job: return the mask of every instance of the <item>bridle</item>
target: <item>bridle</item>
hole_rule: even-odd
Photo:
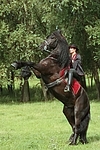
[[[48,52],[49,53],[53,53],[51,51],[47,49],[47,46],[49,46],[49,44],[47,40],[43,41],[45,42],[44,51]],[[54,50],[56,48],[58,41],[58,39],[56,39],[55,43],[56,41],[55,46]]]
[[[52,52],[48,50],[47,47],[49,45],[47,41],[46,40],[44,41],[46,44],[44,47],[43,51],[50,53]]]

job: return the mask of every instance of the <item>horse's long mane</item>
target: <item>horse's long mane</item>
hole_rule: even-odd
[[[69,55],[69,51],[68,44],[65,38],[61,33],[61,31],[54,31],[53,33],[56,37],[58,41],[59,47],[60,48],[56,49],[59,54],[58,53],[58,58],[57,59],[59,64],[61,68],[63,68],[69,65],[70,58]]]

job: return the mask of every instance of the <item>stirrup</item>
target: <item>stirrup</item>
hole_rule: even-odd
[[[70,86],[68,84],[66,87],[65,85],[64,92],[70,92]]]

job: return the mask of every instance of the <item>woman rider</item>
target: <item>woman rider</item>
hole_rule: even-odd
[[[73,44],[69,46],[70,58],[71,58],[70,67],[68,74],[68,82],[67,80],[68,83],[65,88],[64,91],[65,92],[70,92],[71,88],[72,82],[73,77],[80,82],[82,81],[82,77],[84,76],[84,72],[81,65],[81,57],[79,53],[78,52],[79,49],[78,49],[76,45]]]

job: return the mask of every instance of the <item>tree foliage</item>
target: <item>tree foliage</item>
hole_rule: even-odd
[[[13,60],[20,59],[39,61],[42,56],[41,50],[40,52],[38,46],[45,37],[50,33],[56,29],[61,29],[69,44],[70,43],[75,43],[79,47],[82,58],[84,69],[87,73],[92,73],[95,79],[97,84],[98,82],[100,88],[99,68],[100,70],[100,4],[99,0],[94,1],[94,0],[58,0],[40,0],[42,1],[36,0],[1,0],[0,9],[0,28],[1,26],[0,35],[0,62],[2,62],[6,65],[10,64]],[[98,75],[96,74],[98,71]]]

